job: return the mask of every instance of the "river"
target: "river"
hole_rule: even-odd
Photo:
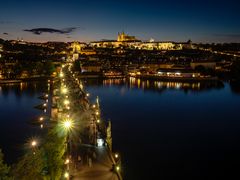
[[[90,93],[90,97],[92,102],[98,95],[104,120],[112,119],[113,149],[121,155],[122,163],[121,170],[126,180],[154,179],[177,179],[181,178],[188,179],[214,179],[220,177],[228,177],[235,174],[239,177],[238,170],[240,166],[240,123],[239,118],[240,96],[239,90],[227,83],[183,83],[171,82],[143,81],[132,78],[128,80],[115,79],[103,80],[88,80],[84,82],[86,90]],[[30,137],[39,136],[40,127],[32,126],[27,122],[33,118],[39,116],[42,112],[32,107],[43,102],[38,98],[46,88],[46,83],[40,82],[38,82],[4,85],[0,85],[0,148],[2,148],[8,163],[16,162],[16,160],[24,151],[24,144]]]
[[[90,92],[92,99],[99,95],[102,112],[105,119],[111,119],[113,128],[112,133],[114,150],[120,153],[122,157],[122,169],[125,179],[129,180],[150,179],[177,179],[181,178],[188,179],[213,179],[219,177],[229,177],[236,174],[239,178],[238,170],[240,162],[240,121],[239,119],[240,95],[235,86],[231,86],[227,83],[185,83],[171,82],[143,81],[132,78],[129,80],[96,80],[86,81],[87,91]]]
[[[8,163],[15,163],[20,156],[24,154],[28,149],[27,145],[30,139],[35,138],[41,138],[42,129],[38,126],[34,126],[29,123],[33,119],[38,117],[44,113],[38,109],[34,108],[37,105],[41,104],[43,101],[37,98],[43,94],[43,93],[47,88],[47,82],[43,81],[39,82],[29,82],[10,84],[0,84],[0,120],[1,124],[0,129],[0,147],[4,153],[5,159]]]

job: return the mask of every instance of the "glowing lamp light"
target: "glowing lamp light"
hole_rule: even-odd
[[[34,147],[38,144],[37,143],[34,139],[31,143],[31,146]]]
[[[62,93],[65,94],[68,92],[67,88],[65,87],[63,88],[62,89]]]
[[[65,120],[64,125],[66,128],[70,128],[71,126],[71,121],[66,121]]]
[[[61,78],[65,76],[64,75],[61,71],[60,76]]]
[[[65,105],[69,105],[70,103],[70,101],[69,100],[65,100],[64,103]]]
[[[102,139],[97,139],[97,145],[98,147],[102,147],[104,144],[104,140]]]
[[[116,168],[117,171],[120,171],[120,167],[118,165]]]
[[[72,130],[73,124],[71,120],[66,120],[62,122],[62,125],[65,130],[69,131],[71,128]]]
[[[116,159],[120,156],[116,153],[114,157],[115,157]]]
[[[42,120],[45,118],[41,117],[39,119],[40,121],[44,121]]]
[[[67,172],[65,172],[64,177],[67,178],[69,177],[69,173]]]
[[[69,164],[70,160],[68,159],[66,159],[65,164]]]
[[[100,123],[100,120],[98,118],[97,123]]]

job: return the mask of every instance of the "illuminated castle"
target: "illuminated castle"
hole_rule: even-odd
[[[129,41],[137,41],[136,37],[134,36],[130,36],[126,34],[123,32],[122,33],[118,33],[118,36],[117,41],[119,42],[123,42],[126,41],[124,42]]]
[[[151,38],[150,41],[143,41],[139,40],[134,36],[129,36],[129,35],[122,32],[123,33],[118,33],[117,40],[105,40],[89,42],[91,47],[102,48],[116,48],[123,47],[123,46],[131,49],[135,49],[152,50],[180,50],[184,48],[189,49],[193,48],[192,47],[192,45],[188,42],[183,42],[163,41],[153,41],[155,40]]]

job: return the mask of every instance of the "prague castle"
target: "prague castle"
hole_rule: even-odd
[[[118,33],[118,36],[117,41],[120,42],[125,42],[138,41],[135,36],[130,36],[126,34],[123,32],[122,33]]]
[[[186,42],[182,42],[162,41],[155,41],[152,39],[149,41],[144,41],[138,40],[135,36],[131,36],[122,32],[123,33],[118,33],[117,40],[105,40],[90,42],[90,46],[92,47],[103,48],[111,48],[126,47],[132,49],[154,50],[180,50],[184,48],[192,48],[191,42],[190,41]]]

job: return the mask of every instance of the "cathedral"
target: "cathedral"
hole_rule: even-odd
[[[129,41],[138,41],[135,36],[130,36],[126,34],[123,32],[122,33],[118,33],[118,36],[117,41],[119,42],[123,42],[126,41],[124,42]]]

